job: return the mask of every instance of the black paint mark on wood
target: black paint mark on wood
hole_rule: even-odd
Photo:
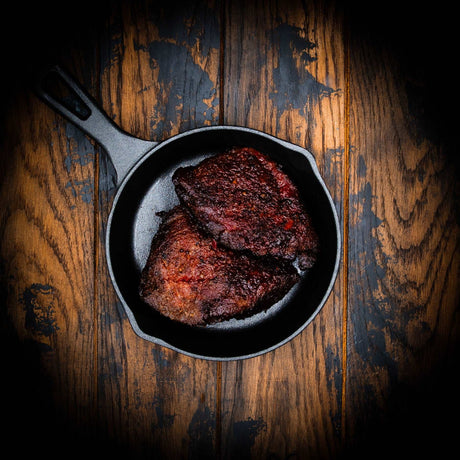
[[[330,395],[335,394],[337,411],[330,414],[333,423],[335,435],[338,437],[341,433],[342,423],[341,417],[342,409],[342,371],[340,358],[335,349],[328,345],[325,350],[326,356],[326,364],[327,380],[326,384]]]
[[[257,420],[250,417],[246,420],[233,423],[233,435],[232,458],[236,458],[240,460],[253,458],[251,456],[251,449],[255,442],[255,438],[263,431],[267,431],[267,424],[260,416]]]
[[[337,177],[337,180],[342,180],[338,178],[340,178],[342,174],[343,162],[343,156],[345,151],[344,147],[340,146],[341,147],[327,149],[324,155],[324,161],[322,165],[323,170],[322,171],[323,175],[330,180]],[[340,209],[341,205],[337,204],[339,215],[341,214]]]
[[[212,8],[202,4],[198,7],[194,2],[186,1],[180,1],[179,5],[175,2],[169,4],[157,2],[153,2],[150,7],[150,13],[155,23],[158,27],[160,37],[166,39],[173,40],[177,43],[192,47],[197,43],[203,56],[207,55],[212,48],[218,49],[220,45],[219,22],[218,7]],[[179,7],[181,14],[177,13]]]
[[[190,129],[196,126],[201,126],[212,123],[217,117],[219,100],[216,88],[209,76],[194,60],[186,46],[164,41],[154,41],[148,47],[152,67],[158,69],[158,82],[164,90],[164,97],[153,107],[154,116],[151,122],[151,134],[153,138],[160,138],[170,134],[179,121],[182,129]]]
[[[195,412],[192,418],[187,431],[190,439],[189,460],[194,459],[198,460],[205,459],[215,459],[215,453],[214,442],[216,431],[216,420],[215,413],[211,411],[209,407],[200,402],[198,409]]]
[[[299,110],[300,115],[306,116],[308,112],[307,106],[318,101],[322,96],[329,96],[339,91],[317,81],[308,69],[308,65],[317,59],[315,55],[316,44],[310,41],[304,36],[305,32],[300,28],[281,23],[273,32],[275,42],[279,51],[278,66],[274,68],[273,73],[274,90],[269,95],[278,109],[278,119],[284,111],[292,109]]]
[[[106,47],[101,47],[100,56],[102,73],[108,71],[111,67],[120,62],[125,51],[125,48],[122,37],[122,27],[120,22],[114,21],[109,24],[110,41],[109,39],[110,46]]]
[[[93,162],[95,157],[94,147],[90,141],[82,131],[71,123],[67,123],[65,128],[67,139],[67,155],[64,160],[64,163],[68,172],[70,172],[73,165],[77,164],[83,166]]]
[[[170,362],[167,356],[163,350],[158,347],[159,348],[152,348],[152,355],[155,361],[158,365],[162,369],[170,366]]]
[[[164,407],[165,399],[159,396],[155,396],[152,403],[152,407],[154,408],[156,416],[156,422],[153,426],[154,429],[163,429],[171,427],[177,414],[170,414],[165,412]]]
[[[396,358],[393,347],[405,340],[407,333],[405,329],[409,321],[418,315],[420,307],[414,304],[407,308],[402,306],[391,292],[403,287],[394,285],[388,286],[391,282],[391,274],[388,268],[396,254],[388,254],[381,239],[381,232],[385,222],[375,212],[375,198],[370,181],[362,181],[362,185],[356,194],[350,194],[350,235],[354,236],[349,240],[350,258],[350,267],[355,267],[355,272],[350,274],[350,294],[356,306],[349,312],[353,330],[354,348],[357,354],[370,369],[378,370],[385,369],[391,386],[398,380],[399,364]],[[368,168],[363,157],[359,156],[357,172],[358,177],[364,178],[367,174]],[[425,327],[421,323],[421,330]]]
[[[155,139],[170,137],[178,126],[180,131],[217,123],[218,118],[219,95],[216,86],[205,69],[205,64],[212,54],[216,55],[220,46],[219,17],[216,13],[217,9],[201,5],[197,8],[196,4],[184,1],[182,5],[153,4],[149,6],[149,13],[157,27],[159,37],[149,43],[134,43],[135,50],[149,52],[151,68],[158,72],[157,77],[162,95],[153,107],[150,135]],[[177,15],[177,8],[181,8],[181,14]]]
[[[40,336],[48,337],[59,329],[54,318],[54,295],[55,289],[49,285],[35,283],[25,289],[20,300],[23,305],[26,313],[25,320],[25,328],[30,331]]]
[[[386,349],[385,334],[384,328],[385,324],[384,313],[386,308],[390,303],[390,299],[382,292],[381,281],[386,275],[386,268],[385,263],[377,263],[376,254],[381,253],[381,245],[376,232],[382,221],[373,211],[373,194],[371,184],[367,181],[358,192],[350,196],[350,214],[355,216],[351,220],[354,224],[352,232],[356,237],[349,243],[351,265],[359,268],[360,272],[353,275],[364,281],[351,283],[352,296],[357,307],[352,310],[352,323],[355,329],[361,329],[357,335],[361,340],[355,344],[357,352],[368,365],[378,366],[388,366],[391,358]],[[365,166],[361,164],[359,168],[363,171]]]
[[[79,180],[69,181],[66,183],[65,187],[69,189],[72,194],[75,198],[78,197],[85,203],[92,203],[94,190],[92,179],[88,178],[80,181]]]

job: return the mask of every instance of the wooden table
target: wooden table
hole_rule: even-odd
[[[452,107],[458,81],[444,59],[450,52],[448,11],[412,9],[404,15],[393,1],[370,11],[364,2],[309,1],[119,1],[72,4],[69,12],[50,13],[45,4],[24,8],[15,5],[7,21],[26,17],[18,33],[24,37],[28,52],[17,40],[7,42],[9,65],[2,117],[0,184],[2,312],[4,446],[11,445],[17,455],[43,453],[49,458],[77,455],[110,458],[282,459],[381,458],[399,453],[410,459],[430,454],[442,459],[457,437],[459,403],[457,377],[460,330],[458,275],[458,147],[453,136],[459,131],[446,108]],[[104,232],[114,191],[114,170],[101,148],[39,100],[28,87],[29,71],[49,62],[59,63],[81,82],[116,123],[135,136],[160,141],[194,127],[231,124],[258,129],[308,148],[315,156],[338,212],[343,238],[341,266],[332,294],[315,320],[291,342],[267,354],[242,361],[216,362],[191,358],[139,338],[132,329],[111,284],[105,261]]]

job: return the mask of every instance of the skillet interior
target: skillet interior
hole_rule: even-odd
[[[108,248],[109,264],[116,287],[135,330],[144,338],[196,357],[222,360],[249,357],[268,351],[286,342],[302,330],[311,320],[325,300],[335,277],[339,244],[337,221],[327,194],[314,172],[309,160],[301,152],[291,149],[271,138],[247,130],[227,129],[203,129],[177,136],[163,143],[141,160],[124,182],[115,201],[108,229]],[[286,297],[268,310],[243,320],[232,320],[206,327],[192,327],[171,321],[154,311],[140,300],[138,293],[140,273],[149,253],[151,241],[158,228],[160,219],[155,213],[172,208],[178,201],[170,178],[178,167],[197,163],[205,157],[222,151],[236,145],[253,147],[267,154],[279,163],[297,186],[316,227],[320,238],[321,252],[315,265],[310,271],[304,273],[301,280]]]

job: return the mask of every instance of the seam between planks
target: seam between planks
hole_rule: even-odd
[[[93,328],[93,356],[94,354],[93,371],[94,401],[94,413],[97,414],[98,400],[98,360],[99,328],[98,313],[99,315],[98,284],[99,256],[99,223],[98,219],[99,209],[99,161],[100,151],[97,151],[95,162],[94,181],[94,209],[93,218],[94,222],[93,229],[94,258],[93,265]],[[101,149],[98,146],[97,150]]]
[[[342,245],[343,257],[342,261],[343,269],[343,276],[342,303],[343,307],[342,314],[342,371],[341,404],[341,425],[342,443],[346,438],[346,398],[347,394],[346,390],[347,386],[347,343],[348,321],[348,249],[349,227],[349,186],[350,164],[350,63],[350,42],[348,29],[345,28],[344,37],[344,62],[345,84],[344,119],[344,175],[343,218],[343,238]]]
[[[222,431],[221,408],[222,404],[221,400],[222,394],[222,362],[217,361],[216,366],[216,415],[215,446],[216,458],[219,459],[221,458],[221,435]]]
[[[93,201],[94,205],[93,220],[93,243],[94,247],[93,254],[94,259],[93,264],[93,329],[93,353],[94,357],[93,370],[93,389],[94,393],[93,402],[93,406],[95,420],[99,422],[97,417],[98,411],[98,383],[99,361],[99,309],[100,305],[99,298],[99,290],[98,279],[100,250],[99,246],[100,238],[100,205],[99,207],[100,191],[99,187],[100,179],[100,158],[102,153],[100,145],[95,145],[94,178],[94,186]],[[95,51],[95,63],[96,67],[95,78],[95,88],[97,88],[98,97],[101,108],[102,102],[101,74],[102,73],[100,52],[101,40],[98,36],[98,45]]]
[[[225,10],[226,4],[225,0],[222,0],[220,6],[220,10],[219,14],[220,18],[220,36],[219,75],[219,117],[218,122],[221,126],[224,122],[224,103],[223,105],[224,97],[224,89],[225,51],[225,36],[226,32],[225,23]]]

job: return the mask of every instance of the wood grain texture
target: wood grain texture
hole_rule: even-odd
[[[458,398],[449,382],[450,368],[458,357],[458,276],[459,272],[458,227],[456,204],[456,173],[449,151],[452,145],[440,135],[446,114],[435,119],[427,102],[433,75],[423,68],[423,58],[432,48],[418,49],[423,30],[402,22],[394,24],[389,44],[382,46],[378,22],[372,32],[356,29],[351,31],[350,51],[350,129],[352,149],[350,160],[349,301],[349,330],[347,380],[347,428],[350,441],[361,454],[377,439],[387,438],[389,442],[380,450],[378,458],[385,457],[396,448],[403,454],[426,456],[446,454],[452,444],[450,424],[444,421],[452,408],[458,407]],[[445,406],[446,400],[450,401],[451,409]]]
[[[402,11],[396,1],[374,6],[372,15],[366,2],[325,0],[247,1],[210,0],[157,2],[146,0],[90,2],[82,0],[70,15],[53,16],[46,2],[24,11],[18,3],[2,21],[20,21],[21,46],[1,27],[8,81],[1,108],[0,141],[0,322],[3,351],[1,401],[7,428],[2,431],[3,446],[13,446],[17,456],[108,456],[112,458],[223,459],[245,458],[264,459],[411,458],[445,458],[455,449],[460,405],[454,374],[460,356],[459,287],[458,153],[455,118],[445,115],[458,105],[452,71],[452,40],[444,30],[457,30],[439,5]],[[58,62],[74,75],[119,126],[138,137],[160,141],[191,128],[219,124],[234,124],[259,129],[307,148],[313,153],[336,206],[344,238],[341,269],[330,298],[313,322],[291,342],[268,354],[243,361],[218,363],[189,358],[139,338],[133,331],[112,286],[104,254],[106,223],[116,188],[116,173],[102,149],[36,98],[26,83],[42,61]]]
[[[4,371],[10,377],[5,382],[7,389],[3,388],[5,416],[9,421],[7,431],[14,438],[15,433],[25,430],[29,441],[19,447],[25,456],[47,432],[56,432],[56,446],[79,439],[83,443],[91,434],[85,422],[93,417],[94,390],[92,377],[95,364],[93,350],[93,267],[94,236],[93,232],[94,202],[94,148],[84,135],[55,114],[32,94],[28,91],[16,95],[4,130],[9,133],[3,146],[4,162],[0,195],[1,205],[1,271],[4,290],[2,297],[2,324],[6,333],[8,356]],[[83,72],[76,73],[90,89],[92,84],[91,75]],[[74,54],[71,63],[81,63],[82,55]]]
[[[230,2],[226,8],[224,79],[225,123],[244,125],[267,132],[307,148],[314,153],[327,184],[331,187],[338,212],[342,215],[342,190],[337,185],[343,182],[344,134],[343,126],[344,104],[343,42],[340,34],[335,41],[329,30],[340,30],[342,25],[339,10],[336,17],[320,13],[325,5],[320,2],[290,2],[288,10],[276,2]],[[333,294],[313,323],[293,341],[267,355],[241,362],[223,364],[222,417],[224,458],[330,458],[336,454],[341,442],[342,350],[342,313],[340,307],[343,274],[339,275]]]
[[[219,10],[216,5],[188,2],[181,11],[162,5],[120,2],[112,10],[102,51],[101,89],[104,108],[112,119],[128,132],[147,139],[162,140],[181,131],[202,125],[215,124],[218,118],[219,34]],[[154,453],[161,458],[213,458],[216,450],[216,364],[188,357],[148,342],[135,335],[112,287],[105,263],[104,238],[101,234],[99,249],[98,268],[102,282],[98,283],[99,326],[98,359],[98,412],[109,440],[129,450],[130,454],[144,458]],[[114,192],[114,178],[110,163],[102,156],[99,172],[100,196],[100,229],[104,231]]]

